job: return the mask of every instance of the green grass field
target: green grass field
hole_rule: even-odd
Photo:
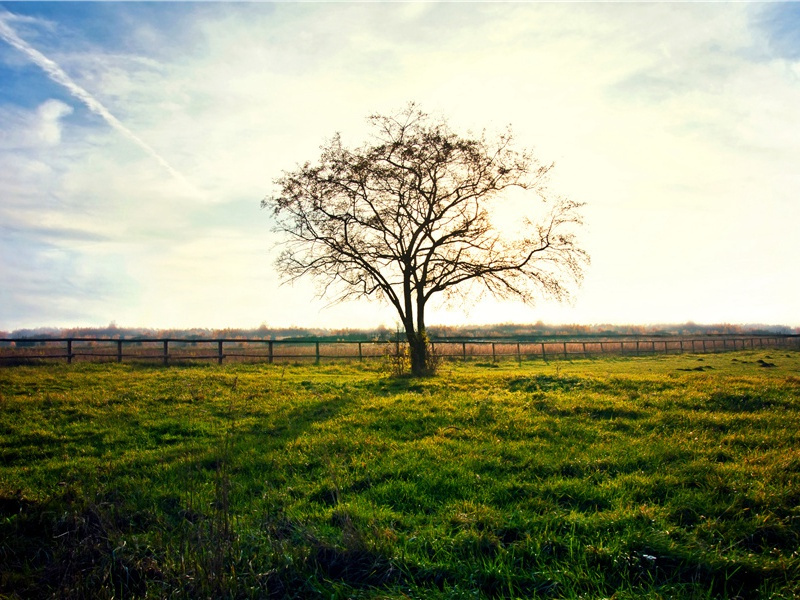
[[[149,367],[126,364],[41,365],[0,369],[0,598],[800,598],[800,352],[771,351],[525,363],[444,363],[439,377],[420,380],[389,377],[379,363],[309,366],[250,365]]]

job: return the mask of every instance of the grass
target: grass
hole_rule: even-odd
[[[800,585],[800,353],[771,351],[525,363],[444,363],[440,377],[419,380],[387,377],[377,363],[326,365],[188,365],[165,368],[121,364],[27,365],[0,370],[0,598],[611,598],[798,598]]]

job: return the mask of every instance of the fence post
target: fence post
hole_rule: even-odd
[[[359,361],[363,361],[362,346],[362,342],[359,341],[358,344],[358,355]]]
[[[122,362],[122,340],[117,340],[117,362],[120,363]]]
[[[563,342],[563,354],[565,359],[567,358],[567,341]]]
[[[320,342],[318,341],[316,342],[315,343],[315,364],[320,364]]]
[[[518,341],[516,345],[517,349],[517,359],[519,364],[521,365],[522,360],[521,357],[521,353],[520,344]]]
[[[220,366],[223,362],[223,341],[219,339],[218,344],[218,363]]]
[[[636,356],[639,356],[640,354],[640,342],[638,339],[636,342]]]
[[[462,353],[463,361],[466,362],[467,355],[466,352],[466,343],[464,342],[462,342]]]
[[[269,339],[268,344],[268,362],[269,364],[273,364],[273,356],[274,358],[273,351],[273,341]]]
[[[546,356],[545,347],[545,343],[543,342],[541,342],[542,356],[543,359],[546,363]]]
[[[72,340],[68,338],[67,343],[67,360],[68,364],[71,364],[73,355],[72,354]]]
[[[493,342],[491,343],[492,351],[492,362],[496,362],[496,356],[495,347],[495,343]]]
[[[163,340],[163,363],[165,366],[168,365],[168,340]]]
[[[586,343],[587,342],[582,342],[582,350],[583,358],[587,358]],[[601,354],[603,353],[603,344],[604,343],[600,342]]]

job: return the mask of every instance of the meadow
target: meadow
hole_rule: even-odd
[[[440,376],[423,379],[393,377],[383,362],[323,364],[213,364],[160,366],[82,363],[0,368],[0,598],[800,598],[800,352],[769,349],[726,353],[547,361],[442,363]]]

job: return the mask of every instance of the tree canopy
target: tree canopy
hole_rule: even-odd
[[[354,150],[346,147],[338,133],[324,145],[318,163],[308,162],[274,180],[280,192],[261,201],[273,213],[277,231],[285,234],[284,246],[275,266],[287,281],[310,275],[319,283],[321,294],[337,301],[362,297],[380,297],[392,305],[398,313],[410,345],[413,373],[425,374],[431,366],[426,340],[425,315],[427,302],[438,295],[451,299],[467,296],[480,288],[498,298],[516,298],[531,304],[541,295],[561,300],[569,296],[569,284],[580,282],[588,256],[578,245],[575,226],[582,224],[579,210],[582,205],[548,190],[548,176],[554,165],[539,163],[530,151],[515,149],[511,129],[495,136],[461,136],[452,131],[445,119],[431,117],[412,103],[397,114],[370,116],[373,138]],[[511,190],[522,190],[547,209],[535,221],[522,217],[520,235],[510,236],[492,221]]]

